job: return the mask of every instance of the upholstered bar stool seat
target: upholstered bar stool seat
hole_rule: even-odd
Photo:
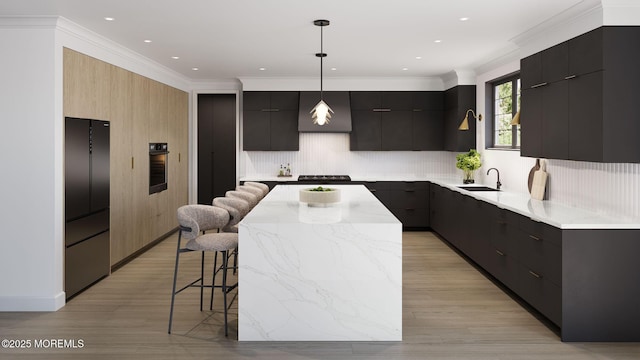
[[[237,197],[218,197],[213,199],[212,204],[214,206],[222,208],[228,211],[231,217],[229,223],[221,230],[224,232],[229,232],[238,233],[238,224],[251,209],[250,205],[247,201]]]
[[[263,195],[262,197],[266,196],[268,194],[269,190],[269,186],[265,184],[257,182],[256,182],[246,181],[248,182],[244,182],[244,185],[258,188],[262,191]]]
[[[258,198],[258,201],[262,199],[266,194],[260,189],[256,187],[252,186],[244,185],[240,185],[236,187],[236,191],[241,191],[248,192],[254,195]]]
[[[250,192],[242,191],[230,190],[225,193],[225,196],[231,198],[239,198],[246,201],[249,205],[251,209],[259,202],[259,198],[257,196]]]

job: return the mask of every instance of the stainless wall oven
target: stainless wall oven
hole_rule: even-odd
[[[169,153],[167,143],[149,143],[149,194],[160,192],[167,189],[167,179],[168,157]]]

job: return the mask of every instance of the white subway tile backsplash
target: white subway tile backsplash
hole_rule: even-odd
[[[244,168],[244,176],[272,176],[276,175],[280,166],[290,164],[294,175],[305,174],[345,174],[355,177],[388,176],[413,176],[417,177],[436,176],[448,176],[456,174],[455,161],[455,153],[448,152],[406,151],[349,151],[349,133],[300,133],[300,150],[292,152],[280,152],[260,151],[242,152]]]
[[[640,219],[640,164],[603,163],[582,162],[550,159],[545,160],[547,164],[548,180],[547,188],[549,200],[588,210],[605,215],[633,219]],[[488,150],[483,150],[482,181],[491,185],[495,180],[493,173],[489,178],[484,174],[489,167],[496,167],[500,170],[503,187],[507,191],[527,192],[527,181],[529,170],[535,163],[535,158],[520,157],[519,152]]]

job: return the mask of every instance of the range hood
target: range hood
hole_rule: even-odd
[[[349,91],[323,91],[323,97],[324,100],[334,112],[330,120],[327,124],[320,126],[313,123],[310,112],[313,108],[320,100],[320,91],[300,91],[298,129],[299,132],[326,132],[330,133],[347,132],[352,132],[350,101]]]

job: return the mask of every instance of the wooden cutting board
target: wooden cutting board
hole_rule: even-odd
[[[529,173],[528,178],[528,189],[530,193],[531,193],[534,176],[535,172],[540,169],[540,159],[536,159],[536,163],[532,168]]]
[[[547,179],[548,175],[546,172],[546,167],[544,162],[543,162],[540,169],[534,172],[533,181],[531,191],[531,198],[537,200],[543,200],[544,198]]]

